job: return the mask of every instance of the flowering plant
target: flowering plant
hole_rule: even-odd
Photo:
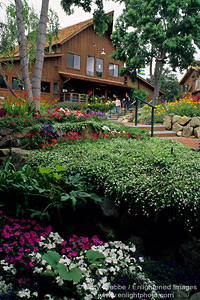
[[[152,286],[153,282],[147,279],[144,275],[141,268],[139,260],[134,257],[135,248],[134,244],[126,245],[121,242],[112,242],[104,243],[95,235],[90,239],[87,237],[80,237],[73,235],[68,240],[64,240],[57,232],[53,232],[51,226],[43,228],[35,221],[22,219],[15,219],[4,216],[0,211],[0,221],[1,225],[0,234],[1,238],[0,251],[0,267],[2,275],[4,290],[0,295],[4,294],[4,299],[63,299],[61,300],[70,298],[74,295],[76,299],[110,299],[115,298],[119,277],[127,276],[128,274],[137,280],[142,280],[143,284],[147,284],[152,287],[151,296],[147,299],[155,299],[153,295],[154,290]],[[11,298],[7,297],[12,294]]]

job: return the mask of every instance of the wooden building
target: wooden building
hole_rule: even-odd
[[[179,85],[182,85],[182,96],[183,98],[187,96],[192,97],[194,97],[200,95],[200,78],[199,74],[200,70],[200,63],[198,62],[197,61],[197,66],[190,66],[189,68],[182,78],[179,82]]]
[[[60,30],[58,39],[53,45],[51,50],[47,48],[45,54],[42,76],[41,89],[42,97],[50,101],[57,99],[61,101],[86,101],[88,93],[91,92],[95,95],[102,96],[105,100],[109,99],[113,99],[113,95],[118,95],[119,98],[124,98],[125,93],[129,92],[130,88],[134,87],[148,92],[148,101],[152,100],[154,86],[140,76],[137,76],[137,81],[133,84],[128,76],[120,77],[120,70],[124,65],[124,61],[114,60],[109,57],[115,49],[110,38],[112,31],[113,24],[110,22],[108,31],[101,37],[96,34],[93,27],[93,20],[91,19],[65,28]],[[9,69],[4,68],[7,79],[10,85],[18,96],[22,96],[23,92],[18,84],[16,72],[19,72],[19,53],[17,53],[14,60],[15,68]],[[6,87],[3,79],[1,75],[0,80],[0,97],[14,97]],[[30,75],[34,69],[30,67]],[[114,15],[111,11],[108,15]],[[4,58],[8,61],[10,59]]]

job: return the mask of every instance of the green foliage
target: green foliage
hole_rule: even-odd
[[[66,166],[57,165],[53,168],[46,166],[43,167],[39,166],[39,170],[33,169],[28,165],[26,165],[17,171],[11,162],[11,157],[7,163],[4,170],[0,172],[0,190],[1,198],[0,205],[4,207],[9,211],[11,215],[23,216],[28,213],[33,217],[46,218],[51,219],[52,208],[54,209],[53,214],[57,214],[60,209],[67,206],[74,209],[79,206],[86,205],[88,200],[91,200],[98,203],[101,199],[93,190],[93,185],[87,185],[86,181],[80,174],[70,175],[66,175]]]
[[[130,92],[130,95],[133,100],[134,100],[134,96],[140,97],[138,98],[145,100],[146,102],[146,97],[148,96],[148,92],[144,90],[133,88],[132,88]]]
[[[5,56],[9,56],[13,59],[14,52],[15,48],[18,43],[18,32],[16,16],[16,9],[15,4],[11,3],[6,9],[6,23],[0,23],[1,28],[3,29],[4,33],[1,37],[1,54]],[[38,31],[39,17],[34,10],[34,8],[29,6],[26,0],[23,0],[22,5],[23,10],[22,14],[24,22],[26,36],[27,42],[27,47],[29,62],[31,64],[35,58],[36,53],[37,39]],[[56,13],[50,10],[49,18],[47,27],[47,31],[46,38],[50,46],[51,45],[52,39],[57,37],[58,29],[58,17]]]
[[[199,10],[200,12],[199,0],[189,2],[187,1],[172,0],[164,2],[163,1],[147,0],[143,1],[137,0],[125,0],[125,8],[122,14],[118,19],[115,26],[115,30],[111,37],[116,50],[113,54],[111,58],[123,60],[126,56],[126,62],[125,66],[121,71],[121,75],[128,73],[135,82],[138,69],[151,63],[153,57],[156,59],[155,73],[154,75],[156,79],[155,84],[155,90],[157,95],[154,94],[154,100],[158,100],[159,92],[159,80],[165,62],[167,61],[170,67],[174,70],[179,67],[180,71],[187,68],[194,61],[195,45],[200,46],[199,31],[200,27]]]
[[[163,73],[161,76],[160,82],[161,88],[165,93],[166,94],[161,97],[166,101],[169,102],[171,102],[177,99],[181,98],[182,95],[181,88],[178,84],[178,80],[176,76],[173,72],[171,72],[169,68],[165,68],[167,69],[164,69]],[[148,81],[149,81],[153,84],[149,78]]]
[[[42,259],[46,261],[54,270],[55,271],[48,270],[42,273],[43,275],[56,277],[57,275],[53,272],[56,271],[57,271],[60,277],[65,280],[69,280],[69,281],[73,280],[74,283],[77,283],[81,281],[82,275],[80,268],[73,268],[70,270],[66,269],[68,268],[63,264],[59,263],[59,261],[61,258],[59,254],[55,251],[48,251],[47,253],[42,256]]]
[[[104,261],[105,260],[105,256],[101,253],[97,251],[95,251],[90,249],[90,250],[87,251],[86,255],[89,263],[94,264],[102,264]]]
[[[79,110],[80,108],[80,103],[68,101],[64,101],[66,102],[57,102],[55,106],[56,107],[63,108],[67,108],[71,110]]]
[[[75,174],[78,172],[87,179],[88,183],[96,186],[96,190],[103,189],[105,194],[113,199],[118,206],[125,205],[128,211],[137,215],[141,213],[148,216],[155,218],[162,213],[168,212],[169,219],[178,219],[186,224],[191,228],[197,226],[200,218],[198,207],[200,193],[199,188],[200,180],[198,174],[198,169],[195,162],[200,158],[198,152],[191,150],[175,141],[169,141],[153,138],[155,139],[143,140],[139,141],[135,140],[107,140],[106,143],[100,140],[93,143],[78,145],[72,145],[69,147],[60,147],[58,151],[53,150],[46,155],[36,155],[32,160],[33,164],[37,163],[40,156],[40,165],[48,165],[53,168],[57,163],[67,166],[67,174]],[[170,153],[173,147],[173,154]]]

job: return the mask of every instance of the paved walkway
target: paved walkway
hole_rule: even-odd
[[[170,139],[175,140],[192,148],[198,148],[199,146],[200,140],[199,140],[195,138],[176,137],[167,137],[164,139]]]

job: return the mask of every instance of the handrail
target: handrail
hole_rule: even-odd
[[[155,106],[140,98],[134,95],[132,96],[135,97],[136,100],[135,105],[135,126],[137,126],[137,122],[138,106],[138,100],[148,105],[152,108],[151,123],[151,137],[153,137],[153,133],[154,129],[153,130],[154,124],[154,109],[156,109],[156,107]]]

